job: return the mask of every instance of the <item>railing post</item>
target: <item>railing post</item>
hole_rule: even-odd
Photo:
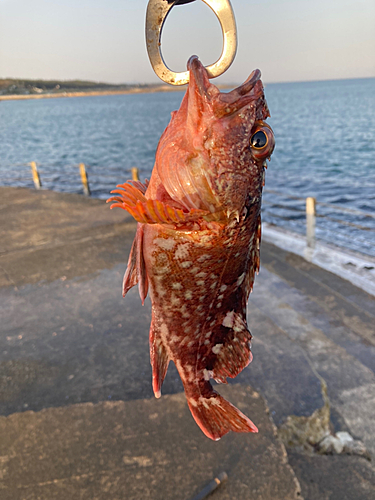
[[[83,187],[84,194],[87,196],[90,196],[91,194],[88,179],[86,168],[84,163],[80,163],[79,166],[80,174]]]
[[[138,181],[139,179],[139,171],[137,167],[133,167],[131,168],[132,176],[132,180]]]
[[[32,171],[32,176],[34,184],[36,189],[40,189],[42,185],[37,167],[36,162],[32,161],[34,162],[30,162],[30,166]]]
[[[315,248],[315,238],[316,216],[316,199],[313,197],[306,197],[306,237],[307,247],[313,249]]]

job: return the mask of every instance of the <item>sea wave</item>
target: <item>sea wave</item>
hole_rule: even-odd
[[[324,203],[365,212],[371,215],[375,213],[375,78],[337,81],[272,84],[266,86],[266,95],[272,115],[270,122],[276,137],[276,148],[267,171],[263,210],[263,220],[300,234],[305,234],[304,198],[310,196],[317,198],[317,232],[318,238],[356,251],[375,256],[374,218],[365,215],[338,211]],[[180,106],[182,92],[118,95],[23,101],[4,101],[0,103],[0,185],[33,187],[29,163],[36,160],[44,188],[67,192],[82,192],[78,168],[82,161],[87,167],[92,195],[104,199],[115,185],[129,179],[131,167],[139,167],[141,177],[150,177],[157,143],[170,118],[170,112]]]

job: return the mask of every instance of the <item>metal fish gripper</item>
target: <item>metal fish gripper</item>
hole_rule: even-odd
[[[146,39],[147,49],[150,61],[153,68],[158,77],[165,82],[174,85],[183,85],[189,82],[189,72],[175,72],[168,68],[163,58],[161,50],[161,35],[164,24],[169,13],[174,6],[190,3],[196,0],[150,0],[148,4],[146,16]],[[234,15],[230,0],[201,0],[210,7],[217,17],[220,23],[223,35],[223,47],[221,55],[216,62],[206,67],[210,79],[220,76],[230,67],[235,57],[237,48],[237,39],[236,24]]]

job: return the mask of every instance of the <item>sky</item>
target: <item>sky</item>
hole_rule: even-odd
[[[148,0],[0,0],[0,78],[51,79],[65,80],[76,79],[116,83],[155,83],[159,81],[152,69],[147,56],[144,32],[145,16]],[[229,70],[217,79],[217,83],[237,83],[245,80],[255,67],[261,69],[264,82],[302,81],[368,77],[375,77],[375,0],[231,0],[237,22],[238,44],[237,57]],[[189,55],[196,54],[208,66],[220,56],[222,48],[222,36],[220,26],[213,12],[200,0],[190,4],[174,7],[169,15],[163,30],[162,51],[168,66],[175,71],[184,71]]]

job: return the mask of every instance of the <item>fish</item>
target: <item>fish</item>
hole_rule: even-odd
[[[216,441],[229,432],[259,432],[251,420],[213,389],[211,382],[227,383],[227,379],[236,377],[252,360],[251,345],[252,336],[247,325],[246,306],[260,263],[259,253],[261,237],[261,201],[265,169],[275,146],[274,134],[265,120],[270,116],[259,69],[255,70],[242,85],[227,93],[220,91],[210,80],[206,69],[196,55],[188,60],[189,84],[179,109],[171,113],[171,120],[160,139],[151,178],[144,182],[131,180],[118,185],[109,201],[129,212],[138,223],[123,282],[123,296],[137,283],[142,305],[149,291],[152,307],[151,323],[149,337],[153,392],[158,399],[169,363],[173,361],[181,378],[190,411],[199,427],[208,438]]]

